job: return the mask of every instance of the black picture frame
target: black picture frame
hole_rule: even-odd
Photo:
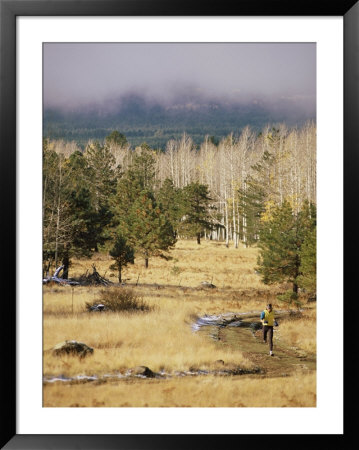
[[[222,448],[228,445],[253,445],[253,440],[264,444],[270,437],[262,435],[237,435],[166,435],[141,435],[20,435],[16,433],[16,233],[17,228],[16,193],[16,17],[21,16],[342,16],[344,20],[344,226],[344,233],[351,238],[344,241],[344,261],[348,263],[344,275],[344,295],[354,292],[353,285],[355,265],[349,263],[349,259],[355,258],[356,241],[355,198],[358,177],[359,107],[359,3],[355,0],[345,0],[333,2],[306,0],[298,2],[258,0],[231,2],[198,2],[183,0],[15,0],[0,0],[0,49],[1,53],[0,110],[0,184],[2,221],[1,246],[3,250],[2,267],[3,292],[1,307],[3,322],[0,328],[2,337],[1,402],[4,418],[1,423],[1,448],[12,449],[115,449],[173,449],[196,448],[204,444],[208,448]],[[355,414],[345,422],[345,434],[352,432]],[[318,437],[298,434],[296,438],[299,445],[309,438]],[[346,358],[348,350],[343,353],[347,364],[345,374],[353,371],[347,367],[354,358]],[[279,438],[285,436],[285,429],[282,435],[271,435],[271,440],[276,439],[276,447],[281,445]],[[344,437],[331,434],[330,441]],[[346,396],[345,407],[349,409],[349,400]],[[348,307],[344,312],[348,317]]]

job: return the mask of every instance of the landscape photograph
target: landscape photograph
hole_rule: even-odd
[[[42,380],[42,407],[155,408],[317,407],[317,160],[316,43],[60,43],[43,43],[42,229],[42,331],[43,339]]]

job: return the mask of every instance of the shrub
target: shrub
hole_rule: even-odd
[[[171,275],[177,276],[182,272],[181,268],[175,265],[174,265],[171,270]]]
[[[151,310],[151,307],[144,302],[142,298],[138,297],[134,290],[129,288],[121,288],[123,287],[116,288],[115,287],[101,290],[100,297],[91,303],[86,303],[86,308],[89,312],[95,305],[101,304],[104,305],[104,310],[115,312],[120,312],[124,311],[135,312],[141,311],[143,312]]]

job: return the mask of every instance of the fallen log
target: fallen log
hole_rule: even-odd
[[[63,265],[59,267],[58,267],[52,277],[48,277],[43,279],[43,284],[47,284],[51,282],[53,282],[64,285],[80,285],[80,283],[76,281],[67,279],[64,279],[58,276],[61,271],[64,267],[64,265]]]
[[[64,267],[63,265],[57,268],[53,276],[49,277],[43,279],[43,284],[47,284],[53,282],[63,285],[82,285],[80,286],[97,285],[108,286],[114,284],[110,281],[100,275],[97,270],[94,264],[92,266],[93,271],[90,275],[86,270],[86,274],[81,276],[77,278],[78,281],[73,280],[69,279],[66,279],[59,277],[59,274]]]

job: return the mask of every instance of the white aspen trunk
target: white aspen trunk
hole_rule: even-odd
[[[243,243],[246,249],[248,247],[247,242],[247,237],[246,233],[247,221],[245,215],[243,217],[243,222],[242,220],[243,226]]]
[[[173,182],[175,187],[178,187],[178,185],[176,173],[176,158],[175,145],[173,141],[171,141],[170,144],[171,145],[170,150],[170,171]]]
[[[226,247],[230,246],[229,245],[229,228],[228,211],[227,199],[226,190],[225,193],[225,205],[224,203],[225,211],[225,221],[226,239]]]
[[[237,234],[236,215],[235,195],[234,189],[233,187],[232,192],[232,207],[233,213],[232,211],[233,229],[233,235],[234,247],[237,248],[238,248]]]
[[[244,197],[243,202],[243,212],[242,225],[243,243],[245,247],[246,249],[247,247],[247,228],[246,211],[245,207],[246,207],[245,197]],[[246,182],[245,180],[243,186],[244,196],[245,196],[247,185],[246,187]]]
[[[281,205],[283,202],[283,198],[282,179],[282,174],[283,170],[282,165],[283,164],[282,159],[282,140],[280,136],[279,141],[279,168],[278,172],[279,184],[280,202]]]
[[[185,172],[184,167],[185,163],[184,150],[185,149],[181,148],[181,187],[182,189],[185,185],[186,187],[185,180]]]
[[[236,210],[237,222],[236,239],[236,248],[238,248],[239,244],[240,228],[240,224],[239,209],[239,205],[237,201],[236,206]]]
[[[56,227],[55,236],[55,267],[57,267],[58,259],[59,236],[60,218],[60,209],[61,195],[62,179],[62,175],[61,158],[59,158],[59,182],[58,186],[57,207]]]

